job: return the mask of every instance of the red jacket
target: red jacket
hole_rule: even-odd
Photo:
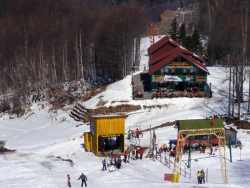
[[[140,133],[140,131],[138,129],[136,132],[136,135],[139,135]]]
[[[142,148],[139,152],[141,156],[142,154],[143,156],[144,151]]]
[[[126,156],[127,158],[127,153],[124,153],[124,158]]]

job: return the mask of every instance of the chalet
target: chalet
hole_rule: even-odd
[[[203,58],[186,49],[170,38],[171,37],[166,36],[156,43],[151,46],[148,50],[149,60],[149,74],[151,78],[151,91],[159,90],[161,88],[165,88],[171,91],[184,91],[191,87],[195,87],[202,91],[206,91],[207,87],[207,77],[210,73],[205,66],[205,62]]]

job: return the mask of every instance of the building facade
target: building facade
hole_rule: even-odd
[[[190,88],[197,88],[201,91],[206,91],[207,87],[207,75],[209,75],[209,72],[205,66],[205,62],[203,58],[202,58],[190,51],[189,51],[167,36],[162,39],[153,45],[148,49],[149,61],[149,72],[151,79],[151,91],[159,90],[159,88],[165,88],[171,91],[184,91]]]

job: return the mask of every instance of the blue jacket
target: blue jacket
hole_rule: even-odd
[[[106,163],[106,161],[102,161],[102,164],[105,165]]]

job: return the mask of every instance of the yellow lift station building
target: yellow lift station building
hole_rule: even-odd
[[[87,151],[91,151],[97,156],[98,156],[98,152],[103,152],[111,150],[115,150],[117,149],[121,151],[123,154],[125,151],[125,121],[126,115],[97,115],[95,116],[87,116],[90,120],[90,132],[85,132],[84,134],[85,148]]]

